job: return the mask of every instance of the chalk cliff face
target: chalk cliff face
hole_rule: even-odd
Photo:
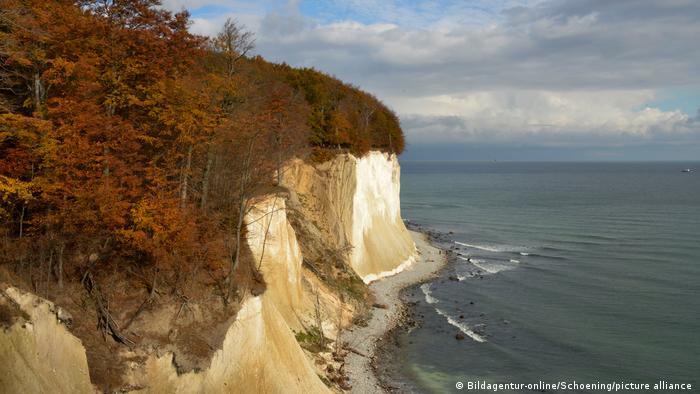
[[[332,229],[331,238],[337,248],[352,248],[350,252],[350,264],[366,283],[397,273],[412,263],[415,250],[415,246],[400,216],[400,168],[396,156],[378,152],[372,152],[361,158],[357,158],[351,155],[340,155],[334,159],[319,166],[314,167],[297,160],[289,166],[284,178],[285,184],[295,192],[302,205],[310,205],[320,218],[327,221],[328,228]]]
[[[264,297],[273,303],[289,327],[296,332],[304,331],[309,327],[317,324],[315,317],[316,308],[320,309],[322,328],[328,337],[333,337],[339,324],[336,318],[339,309],[343,309],[344,323],[349,323],[353,314],[352,306],[345,304],[316,277],[302,268],[303,258],[298,238],[288,219],[286,201],[284,197],[277,195],[271,195],[257,200],[245,219],[247,230],[247,242],[267,285]]]
[[[295,339],[295,334],[318,324],[320,314],[323,333],[333,339],[339,325],[348,325],[354,313],[353,306],[344,302],[312,273],[304,268],[300,242],[288,216],[289,204],[302,208],[318,226],[314,241],[346,252],[346,262],[366,282],[399,272],[412,262],[415,246],[400,217],[399,188],[399,166],[395,156],[374,152],[362,158],[342,154],[329,162],[316,166],[297,161],[290,163],[284,175],[284,185],[290,189],[290,195],[275,194],[258,198],[245,218],[248,245],[267,285],[263,295],[245,298],[235,321],[226,332],[222,348],[215,352],[209,367],[203,371],[177,374],[171,353],[146,355],[144,362],[132,366],[124,380],[131,386],[141,388],[139,392],[158,393],[240,392],[245,393],[326,393],[330,391],[320,379],[314,365]],[[0,364],[6,366],[0,373],[0,388],[18,392],[84,393],[95,391],[90,381],[85,351],[81,343],[59,322],[53,304],[10,287],[0,296],[12,301],[29,315],[29,322],[17,322],[8,329],[0,328]]]
[[[351,264],[364,281],[368,282],[399,272],[412,263],[415,250],[415,245],[400,216],[400,169],[396,157],[374,152],[363,158],[357,159],[356,186],[353,198],[353,220],[351,226],[352,237],[350,242],[354,246],[351,256]]]

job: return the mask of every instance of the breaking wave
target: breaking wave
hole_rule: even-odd
[[[432,292],[430,288],[430,283],[426,283],[420,286],[420,288],[425,296],[425,301],[430,304],[434,304],[439,302],[439,300],[438,300],[432,296]]]
[[[461,332],[469,337],[475,341],[483,343],[487,341],[483,337],[471,330],[470,327],[463,323],[458,321],[453,318],[448,314],[437,308],[435,308],[436,312],[442,316],[446,318],[447,322],[451,325],[458,328]]]
[[[501,252],[519,252],[526,248],[521,247],[506,245],[482,245],[472,244],[455,241],[455,244],[470,248],[477,249],[485,251],[498,253]]]
[[[515,268],[513,265],[496,262],[492,262],[478,259],[471,259],[471,263],[476,267],[490,274],[495,274],[502,271],[509,270]]]

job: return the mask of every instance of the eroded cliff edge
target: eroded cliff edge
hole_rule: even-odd
[[[253,208],[246,216],[247,242],[267,286],[264,294],[246,296],[236,318],[226,331],[222,347],[215,352],[208,367],[198,371],[178,373],[172,353],[140,349],[123,351],[133,352],[134,360],[126,374],[127,390],[158,393],[233,392],[270,393],[339,391],[339,387],[327,384],[330,351],[324,348],[312,353],[303,341],[317,331],[330,341],[341,341],[339,328],[349,325],[367,305],[359,285],[399,272],[413,261],[415,246],[400,216],[400,169],[396,156],[372,151],[360,159],[346,153],[320,165],[311,165],[300,160],[288,164],[282,177],[285,190],[257,197]],[[59,320],[58,308],[49,302],[11,287],[4,287],[0,299],[6,309],[14,311],[13,317],[0,327],[0,364],[7,366],[0,374],[0,387],[13,391],[56,392],[89,392],[95,390],[89,379],[84,347]]]

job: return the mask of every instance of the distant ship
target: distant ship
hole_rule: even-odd
[[[685,169],[684,169],[680,172],[687,173],[694,172],[694,170],[689,168]]]

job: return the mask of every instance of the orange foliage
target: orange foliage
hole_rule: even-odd
[[[374,97],[315,70],[271,64],[258,57],[249,59],[242,56],[250,44],[248,33],[229,27],[240,41],[236,54],[227,53],[225,46],[188,33],[189,18],[186,12],[174,14],[160,8],[156,0],[103,1],[93,0],[0,0],[0,203],[0,224],[6,240],[25,238],[47,250],[40,251],[46,256],[57,250],[68,256],[64,272],[78,276],[86,269],[99,270],[101,263],[156,267],[167,276],[178,277],[199,263],[220,275],[234,254],[236,227],[250,197],[279,182],[280,167],[288,158],[312,153],[314,158],[325,159],[343,150],[362,155],[372,148],[401,153],[404,143],[397,117]],[[85,254],[100,253],[99,266],[90,266]],[[0,250],[0,262],[12,260],[10,250]]]

